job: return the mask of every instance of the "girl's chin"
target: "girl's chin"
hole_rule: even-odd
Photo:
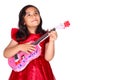
[[[30,25],[37,26],[40,24],[36,22],[35,22]]]

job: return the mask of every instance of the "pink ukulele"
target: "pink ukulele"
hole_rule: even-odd
[[[18,72],[23,70],[23,68],[24,70],[26,66],[34,59],[39,57],[41,52],[41,46],[40,48],[39,43],[46,39],[49,35],[47,34],[50,33],[52,31],[53,31],[58,28],[64,29],[65,27],[69,27],[70,24],[69,21],[65,21],[64,24],[59,24],[61,25],[56,26],[56,28],[54,28],[49,31],[39,38],[39,39],[32,43],[32,44],[36,45],[36,50],[33,52],[29,54],[28,54],[24,52],[20,51],[14,56],[8,59],[8,63],[11,68],[15,71]]]

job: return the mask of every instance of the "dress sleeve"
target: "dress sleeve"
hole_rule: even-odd
[[[17,28],[12,28],[11,31],[11,38],[16,41],[16,34],[18,30]]]

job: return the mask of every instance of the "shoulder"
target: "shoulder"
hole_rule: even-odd
[[[19,29],[17,28],[12,28],[11,31],[11,38],[14,40],[16,40],[16,33],[17,33]]]
[[[17,33],[17,31],[20,29],[16,28],[12,28],[11,31],[12,34]]]

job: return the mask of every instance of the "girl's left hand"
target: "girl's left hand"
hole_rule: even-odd
[[[52,31],[49,33],[50,39],[48,40],[52,41],[55,41],[57,38],[57,32],[56,31]]]

